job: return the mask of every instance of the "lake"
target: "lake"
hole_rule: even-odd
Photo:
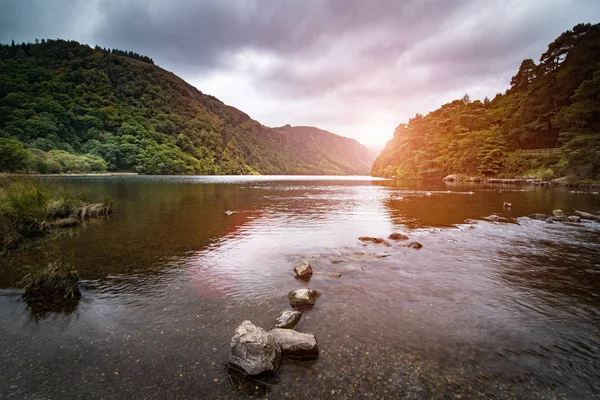
[[[357,177],[171,177],[117,176],[51,178],[70,188],[89,193],[93,200],[106,195],[114,200],[115,213],[108,219],[91,220],[80,228],[69,229],[0,261],[0,398],[157,398],[364,398],[592,398],[600,395],[600,222],[550,223],[526,218],[530,213],[549,213],[553,210],[599,212],[600,195],[592,191],[563,188],[452,184],[439,181],[396,181]],[[280,312],[288,307],[287,292],[308,285],[323,293],[316,306],[305,313],[296,330],[315,333],[322,353],[316,361],[285,360],[276,377],[247,378],[226,369],[230,337],[244,319],[269,330]],[[60,257],[72,260],[81,274],[82,299],[73,309],[44,313],[31,311],[14,288],[27,264],[41,264]],[[358,236],[386,237],[393,232],[403,233],[424,246],[417,250],[392,241],[392,247],[359,242]],[[315,273],[309,284],[294,279],[293,266],[304,259],[310,261]],[[508,219],[498,224],[484,219],[493,213]],[[503,210],[503,202],[512,202],[512,208]],[[341,278],[330,278],[328,273],[342,273]]]

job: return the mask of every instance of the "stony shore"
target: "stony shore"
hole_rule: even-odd
[[[598,189],[600,188],[600,183],[574,183],[569,181],[565,178],[561,178],[552,180],[545,180],[533,177],[501,178],[495,178],[475,177],[453,174],[442,178],[446,182],[469,182],[476,183],[499,184],[512,185],[535,186],[560,186],[577,188]]]

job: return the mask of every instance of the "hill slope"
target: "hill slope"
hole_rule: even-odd
[[[241,111],[226,105],[214,97],[202,93],[173,74],[154,65],[150,58],[130,52],[93,48],[73,41],[44,40],[36,44],[13,44],[0,46],[0,170],[40,172],[78,172],[112,170],[132,170],[147,174],[357,174],[355,151],[361,153],[360,144],[353,143],[352,151],[341,151],[349,139],[333,135],[311,135],[309,141],[265,127]]]
[[[446,104],[425,116],[418,114],[406,124],[401,124],[373,165],[372,175],[387,177],[395,176],[415,178],[443,176],[452,173],[489,175],[534,175],[547,179],[570,174],[576,179],[600,180],[600,25],[581,24],[562,34],[550,44],[537,65],[531,58],[523,61],[517,73],[511,80],[511,87],[503,94],[498,94],[493,100],[471,101],[467,95],[462,99]],[[545,155],[535,155],[521,150],[551,148],[556,150]]]
[[[291,155],[307,166],[307,171],[314,170],[325,170],[332,175],[344,170],[346,174],[363,175],[369,175],[375,156],[367,147],[352,139],[339,136],[330,132],[313,127],[303,126],[287,126],[272,129],[283,135],[287,140],[286,154]],[[318,161],[314,159],[313,154],[321,154]]]

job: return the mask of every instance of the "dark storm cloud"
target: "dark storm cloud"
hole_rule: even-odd
[[[185,78],[201,90],[216,95],[266,124],[311,124],[369,141],[390,137],[394,126],[416,112],[424,113],[466,92],[480,97],[504,90],[523,58],[537,58],[557,35],[579,22],[597,22],[600,18],[600,2],[593,0],[531,0],[527,1],[481,0],[276,0],[270,1],[248,0],[170,0],[5,0],[0,3],[0,41],[32,40],[36,37],[63,37],[93,44],[130,50],[149,55],[160,65]],[[370,134],[369,129],[379,130],[376,135]]]

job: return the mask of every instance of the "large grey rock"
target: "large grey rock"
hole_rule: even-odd
[[[299,264],[294,267],[294,271],[296,278],[308,280],[311,277],[313,273],[311,265],[306,261],[303,261],[303,262]]]
[[[319,350],[316,338],[313,334],[305,333],[301,333],[291,329],[274,329],[269,332],[275,339],[281,348],[282,355],[288,357],[311,358],[318,357],[319,353]]]
[[[275,325],[276,328],[289,329],[293,329],[297,324],[300,320],[303,314],[301,311],[293,310],[284,310],[281,314],[276,320]]]
[[[555,209],[557,210],[553,210],[552,213],[554,217],[564,217],[565,215],[563,211],[559,209]]]
[[[237,327],[234,335],[231,340],[231,347],[228,361],[232,365],[241,369],[250,375],[257,375],[263,373],[273,373],[277,372],[281,364],[281,348],[273,336],[263,329],[252,324],[251,321],[246,320]]]
[[[314,305],[321,294],[319,291],[312,289],[299,289],[294,291],[289,292],[288,297],[290,304],[293,308],[298,309],[310,307]]]
[[[583,219],[598,219],[598,217],[590,213],[581,211],[575,210],[575,215],[578,216]]]

